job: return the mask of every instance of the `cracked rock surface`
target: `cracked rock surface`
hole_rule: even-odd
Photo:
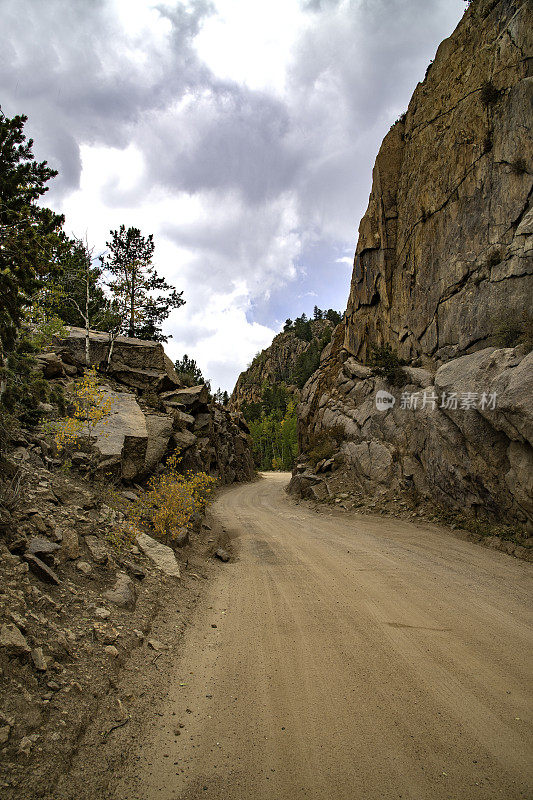
[[[532,185],[531,108],[533,89],[530,58],[533,23],[531,4],[517,0],[507,3],[484,0],[472,5],[452,35],[441,44],[423,82],[417,86],[407,110],[384,139],[375,163],[369,205],[360,225],[343,344],[352,353],[363,360],[370,344],[390,343],[405,358],[448,359],[486,346],[502,311],[527,312],[531,304],[532,245],[531,192]],[[486,102],[487,87],[494,89],[492,101]]]

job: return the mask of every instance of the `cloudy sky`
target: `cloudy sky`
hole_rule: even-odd
[[[441,40],[452,32],[465,9],[464,0],[77,0],[0,0],[3,39],[0,57],[0,103],[5,114],[27,113],[35,152],[61,171],[45,202],[66,215],[66,231],[86,238],[101,253],[112,229],[132,225],[155,235],[157,271],[183,291],[188,304],[173,313],[166,326],[172,337],[166,349],[174,359],[185,352],[195,357],[214,385],[229,389],[257,351],[268,345],[287,317],[312,312],[312,306],[345,308],[359,221],[367,205],[373,162],[383,136],[403,110]]]

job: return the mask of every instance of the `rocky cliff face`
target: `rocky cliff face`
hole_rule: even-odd
[[[96,445],[100,453],[100,469],[126,481],[140,481],[152,473],[167,453],[178,450],[184,467],[209,473],[225,484],[252,479],[254,470],[246,422],[238,412],[232,412],[209,400],[207,386],[183,387],[160,343],[119,337],[116,341],[108,372],[106,392],[110,402],[110,414],[96,429]],[[71,327],[68,338],[56,338],[54,350],[39,357],[44,374],[50,378],[83,373],[85,361],[85,331]],[[92,332],[90,343],[91,364],[106,362],[108,347],[108,336]]]
[[[295,371],[299,357],[306,353],[320,342],[327,332],[331,332],[334,326],[329,320],[312,320],[310,324],[313,336],[312,340],[308,341],[298,338],[293,330],[279,333],[273,340],[271,345],[259,353],[248,368],[240,374],[231,397],[230,408],[239,409],[246,403],[260,402],[264,386],[270,387],[274,384],[284,382],[296,391],[295,380]]]
[[[531,396],[533,364],[525,339],[532,298],[533,241],[531,117],[533,82],[529,72],[533,24],[531,3],[474,0],[453,35],[442,43],[423,83],[417,86],[406,113],[385,138],[376,161],[368,209],[361,222],[347,313],[323,357],[321,367],[305,386],[299,411],[301,451],[329,457],[302,461],[290,487],[295,493],[323,499],[347,489],[359,498],[392,498],[408,494],[411,499],[436,501],[452,509],[522,523],[532,518],[533,422],[526,398]],[[411,365],[379,377],[367,366],[370,347],[387,345]],[[378,391],[389,393],[380,409],[375,403]]]
[[[533,89],[531,62],[533,20],[530,2],[473,1],[453,35],[442,43],[424,81],[417,86],[405,114],[384,139],[375,163],[369,206],[361,222],[346,317],[344,347],[364,361],[369,343],[389,342],[406,358],[445,360],[486,346],[500,317],[509,310],[518,315],[531,309],[531,197],[532,173],[531,120]]]

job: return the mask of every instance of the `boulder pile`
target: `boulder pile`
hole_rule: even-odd
[[[181,457],[184,468],[202,471],[217,477],[224,484],[251,479],[255,475],[249,440],[249,431],[243,416],[211,401],[207,385],[188,387],[181,385],[178,375],[160,343],[120,337],[115,340],[111,359],[108,366],[109,337],[105,333],[90,332],[90,362],[99,369],[110,411],[95,428],[96,446],[99,453],[99,469],[127,482],[142,481],[156,469],[167,453],[177,451]],[[50,352],[40,354],[37,359],[44,376],[51,379],[81,375],[86,367],[85,329],[70,327],[67,336],[56,337]]]
[[[533,354],[522,347],[501,349],[488,348],[448,362],[433,373],[421,368],[402,367],[400,385],[375,375],[372,369],[359,363],[345,351],[343,363],[335,368],[329,363],[329,391],[320,391],[321,372],[317,372],[305,386],[299,410],[303,455],[295,471],[288,490],[302,497],[315,500],[334,500],[348,491],[357,501],[371,500],[380,504],[406,497],[416,506],[430,500],[453,512],[469,514],[475,518],[518,525],[525,541],[533,531],[533,420],[529,400],[533,393]],[[322,371],[328,367],[326,355]]]

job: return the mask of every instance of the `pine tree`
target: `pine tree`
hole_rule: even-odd
[[[325,319],[331,321],[334,325],[338,325],[342,321],[342,317],[340,313],[333,309],[328,309],[324,317]]]
[[[8,119],[0,109],[0,371],[4,369],[4,355],[13,349],[22,318],[23,310],[38,287],[38,276],[53,270],[63,253],[65,237],[61,229],[65,218],[38,204],[38,200],[48,191],[47,183],[58,173],[47,165],[47,161],[36,162],[32,153],[33,139],[26,140],[23,130],[28,117],[21,114]],[[0,380],[0,395],[5,385],[3,376]]]
[[[214,394],[213,398],[215,402],[221,404],[222,406],[224,399],[224,393],[220,387],[219,387],[215,393]]]
[[[158,341],[168,340],[161,332],[161,324],[169,315],[172,309],[181,307],[185,302],[182,297],[183,292],[179,292],[158,275],[152,263],[154,248],[153,234],[143,237],[138,228],[131,227],[127,229],[122,224],[119,230],[110,231],[112,239],[106,243],[110,253],[101,257],[102,268],[111,275],[108,285],[115,301],[116,310],[122,317],[121,331],[130,337],[147,338]],[[165,292],[166,294],[153,295],[156,292]]]
[[[295,335],[299,338],[304,341],[311,342],[313,338],[313,334],[311,324],[304,313],[302,316],[298,318],[296,318],[294,326]]]
[[[183,358],[176,360],[174,366],[181,380],[185,383],[190,386],[203,384],[205,382],[201,371],[194,358],[189,358],[187,354],[184,354]]]

